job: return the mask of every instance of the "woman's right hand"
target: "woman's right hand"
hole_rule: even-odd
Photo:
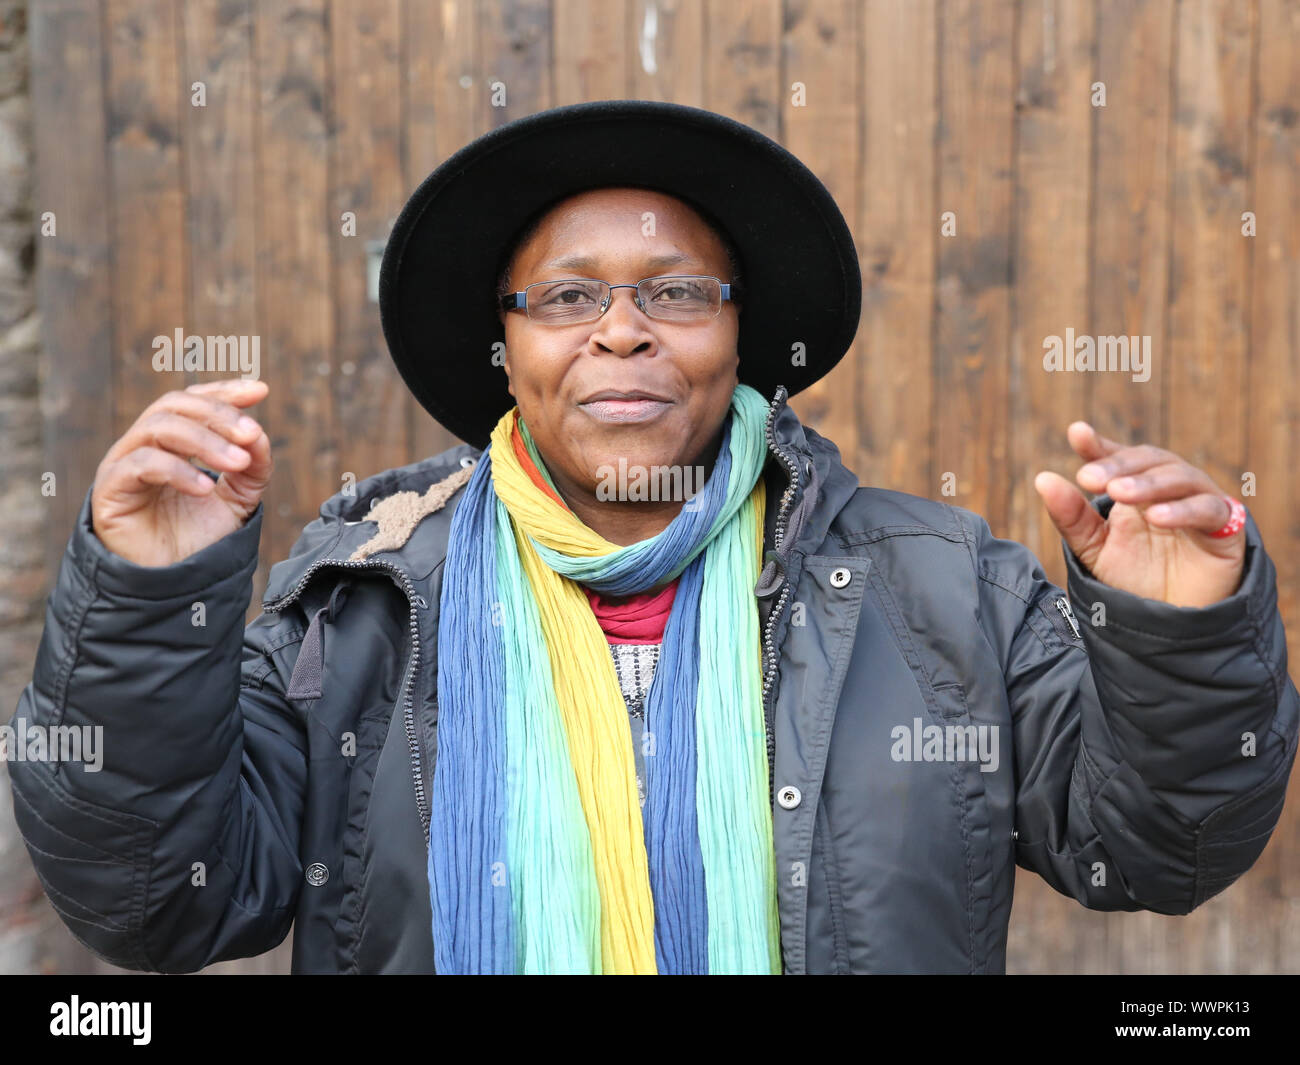
[[[91,496],[92,523],[97,537],[111,552],[141,566],[162,567],[183,560],[242,526],[256,508],[273,471],[269,439],[258,423],[240,411],[263,400],[270,390],[264,381],[237,379],[204,383],[164,394],[146,409],[124,435],[111,446],[97,469]],[[217,482],[188,461],[192,457],[221,474]]]

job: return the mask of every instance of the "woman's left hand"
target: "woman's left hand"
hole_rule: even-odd
[[[1115,502],[1105,520],[1069,480],[1048,470],[1038,473],[1033,484],[1069,547],[1096,579],[1139,596],[1189,608],[1206,606],[1231,596],[1239,587],[1244,567],[1246,533],[1243,529],[1223,539],[1208,535],[1224,526],[1232,512],[1223,492],[1206,473],[1169,451],[1149,445],[1124,446],[1099,435],[1087,422],[1075,421],[1067,429],[1067,440],[1087,463],[1075,474],[1079,484],[1092,493],[1106,492]]]

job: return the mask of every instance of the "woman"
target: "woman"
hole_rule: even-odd
[[[542,113],[501,127],[455,154],[417,190],[396,224],[380,275],[384,333],[403,378],[431,414],[469,443],[369,479],[329,500],[270,578],[260,618],[242,626],[271,463],[268,437],[239,413],[267,395],[260,381],[197,386],[162,397],[104,457],[68,548],[35,670],[15,718],[105,726],[103,769],[93,775],[31,762],[12,766],[16,815],[54,907],[90,949],[124,967],[180,972],[273,948],[293,925],[295,972],[1001,972],[1017,862],[1090,908],[1187,913],[1239,877],[1262,851],[1282,806],[1298,725],[1271,565],[1253,522],[1200,471],[1161,449],[1124,446],[1071,426],[1095,506],[1063,478],[1044,472],[1035,483],[1065,540],[1070,594],[1105,624],[1082,623],[1030,554],[965,509],[859,484],[832,443],[801,424],[785,400],[832,369],[857,330],[861,283],[850,233],[824,186],[796,160],[758,132],[702,110],[640,101],[604,101]],[[215,470],[195,481],[190,456]]]

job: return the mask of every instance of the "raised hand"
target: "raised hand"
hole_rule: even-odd
[[[264,381],[236,379],[195,385],[165,394],[145,409],[124,435],[111,446],[97,469],[90,503],[95,534],[110,551],[140,566],[164,567],[186,558],[240,527],[254,511],[269,481],[272,469],[269,438],[258,423],[240,410],[263,400],[270,390]],[[192,457],[221,474],[216,482],[188,461]]]
[[[1126,446],[1099,435],[1087,422],[1075,421],[1067,429],[1067,440],[1087,463],[1075,474],[1079,484],[1092,493],[1106,492],[1116,502],[1104,520],[1076,487],[1060,475],[1045,470],[1037,475],[1033,484],[1070,549],[1098,580],[1140,596],[1180,606],[1203,607],[1231,596],[1239,587],[1244,569],[1245,529],[1222,539],[1209,535],[1224,526],[1233,510],[1208,474],[1169,451],[1149,445]]]

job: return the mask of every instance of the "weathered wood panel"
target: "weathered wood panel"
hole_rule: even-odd
[[[864,275],[863,316],[855,349],[829,379],[793,400],[797,411],[836,443],[863,481],[956,503],[986,516],[996,534],[1026,542],[1058,583],[1065,577],[1059,541],[1031,483],[1038,469],[1077,470],[1064,432],[1079,417],[1116,439],[1165,445],[1204,465],[1228,491],[1253,472],[1258,494],[1247,499],[1279,571],[1281,609],[1292,632],[1300,622],[1300,494],[1291,464],[1300,431],[1300,0],[615,0],[198,0],[45,0],[30,6],[38,211],[56,211],[58,237],[38,237],[48,464],[59,485],[49,503],[50,575],[103,450],[170,383],[152,371],[150,341],[159,333],[258,334],[270,397],[257,411],[272,436],[276,460],[250,617],[256,612],[267,570],[342,482],[435,453],[454,442],[407,394],[388,358],[367,288],[367,241],[384,239],[405,198],[436,165],[485,129],[560,103],[624,96],[678,101],[728,114],[782,141],[824,179],[854,228]],[[1007,963],[1018,972],[1296,971],[1300,950],[1300,826],[1294,798],[1266,854],[1240,883],[1187,918],[1087,912],[1030,875],[1019,875]],[[1081,335],[1151,337],[1150,380],[1119,373],[1045,373],[1042,342],[1071,328]],[[267,957],[221,968],[284,968],[288,944]],[[205,83],[206,107],[193,104],[193,81]]]
[[[114,434],[113,382],[113,236],[104,196],[109,182],[107,101],[103,70],[106,50],[100,6],[74,0],[54,0],[30,10],[31,83],[35,169],[34,213],[37,225],[37,302],[41,311],[44,354],[41,403],[44,427],[45,473],[53,475],[54,495],[42,496],[48,508],[47,568],[51,578],[57,571],[71,529],[97,467]]]

